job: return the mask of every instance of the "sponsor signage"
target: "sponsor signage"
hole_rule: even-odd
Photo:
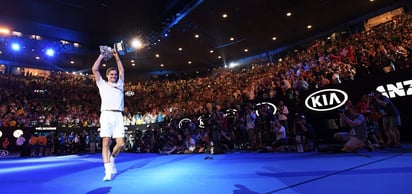
[[[400,81],[393,84],[389,84],[378,86],[375,90],[379,92],[383,95],[389,98],[395,98],[399,96],[400,97],[408,96],[412,96],[412,80],[408,80],[404,81]]]
[[[337,89],[324,89],[315,92],[306,97],[305,101],[305,105],[308,109],[321,112],[324,111],[328,111],[336,109],[342,106],[346,103],[348,99],[348,95],[345,91]]]
[[[183,125],[184,122],[192,122],[191,119],[187,118],[184,118],[180,120],[178,124],[178,127],[181,129]]]
[[[125,94],[126,96],[130,97],[135,95],[135,92],[133,91],[126,91]]]
[[[49,131],[47,130],[56,131],[57,129],[57,127],[36,127],[35,130],[40,131]]]
[[[269,109],[271,106],[271,111],[273,115],[275,115],[277,111],[277,110],[276,106],[272,103],[268,102],[260,102],[262,103],[258,103],[254,106],[258,107],[258,110],[261,106],[269,106]],[[256,115],[259,116],[260,116],[259,113],[259,112],[260,111],[256,110]]]

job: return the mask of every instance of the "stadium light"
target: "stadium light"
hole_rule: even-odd
[[[13,49],[11,50],[18,51],[22,48],[21,47],[20,44],[16,43],[12,43],[11,48]]]
[[[51,57],[54,56],[55,52],[53,49],[49,48],[50,49],[46,49],[46,55]]]

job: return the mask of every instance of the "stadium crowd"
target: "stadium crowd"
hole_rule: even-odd
[[[409,70],[412,63],[412,15],[408,13],[393,18],[392,20],[374,27],[368,31],[337,33],[333,34],[330,39],[318,40],[299,51],[290,51],[274,63],[254,64],[240,70],[221,68],[212,69],[208,76],[177,80],[140,81],[136,83],[128,82],[126,77],[125,91],[134,91],[135,95],[125,97],[124,121],[126,126],[142,126],[150,124],[159,124],[137,129],[131,129],[126,136],[127,141],[126,150],[136,152],[182,153],[203,152],[224,152],[236,149],[259,149],[269,145],[274,146],[278,136],[293,137],[298,133],[295,120],[303,117],[299,94],[303,91],[315,88],[320,88],[333,84],[339,84],[348,80],[365,79],[370,75],[382,74],[392,71]],[[60,72],[52,72],[50,76],[42,77],[25,74],[21,76],[0,74],[0,127],[22,127],[53,126],[65,128],[99,128],[99,95],[92,76],[86,75],[77,75]],[[87,150],[92,142],[98,142],[97,132],[80,131],[76,134],[57,134],[53,137],[54,147],[58,147],[56,143],[66,145],[77,136],[84,136],[78,147],[70,145],[67,149],[56,149],[51,153],[75,153]],[[273,116],[269,105],[258,107],[258,112],[255,111],[257,102],[270,102],[278,106],[282,102],[287,109],[283,116],[278,112]],[[307,143],[311,138],[315,143],[316,135],[313,130],[304,132]],[[316,149],[312,142],[305,150]],[[183,118],[190,118],[184,122],[178,122]],[[33,153],[38,155],[38,148]],[[286,139],[282,144],[288,144]],[[285,132],[280,129],[283,125]]]

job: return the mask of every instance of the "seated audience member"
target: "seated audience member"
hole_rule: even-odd
[[[194,138],[188,133],[187,132],[184,144],[185,148],[184,152],[185,154],[189,153],[193,153],[195,151],[196,147],[196,142]]]
[[[161,148],[159,148],[159,153],[161,154],[165,154],[169,155],[170,154],[174,154],[180,152],[179,140],[181,139],[181,135],[173,128],[169,128],[169,130],[165,138],[165,142]],[[149,150],[148,152],[150,152]]]
[[[272,129],[275,134],[276,139],[275,140],[272,144],[271,150],[274,151],[279,151],[282,147],[288,143],[286,131],[285,127],[281,124],[279,120],[278,120],[271,122],[272,124]]]
[[[218,136],[218,140],[219,148],[221,149],[220,151],[224,153],[233,149],[234,145],[232,136],[228,130],[227,129],[223,129],[219,132]]]

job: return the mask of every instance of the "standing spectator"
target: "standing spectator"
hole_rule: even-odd
[[[7,137],[3,140],[2,145],[3,149],[7,149],[7,148],[10,143]]]
[[[47,140],[45,152],[44,154],[46,155],[44,156],[48,156],[52,154],[54,149],[55,141],[54,143],[54,138],[52,134],[50,134],[46,136]]]
[[[309,84],[305,79],[303,76],[299,76],[297,82],[296,80],[295,86],[294,86],[297,91],[300,92],[305,91],[309,89]]]
[[[57,152],[60,156],[60,154],[64,154],[67,153],[68,148],[69,148],[67,140],[67,134],[65,133],[61,133],[59,137],[57,138],[58,146],[58,150]]]
[[[288,116],[289,112],[288,107],[284,104],[283,100],[279,100],[276,114],[277,116],[277,118],[282,126],[284,126],[287,132],[289,132],[289,125]]]
[[[92,153],[96,153],[97,137],[96,133],[94,132],[96,131],[92,131],[90,132],[89,141],[89,152]]]
[[[92,70],[101,97],[100,134],[102,141],[102,154],[105,170],[105,175],[102,181],[108,181],[112,180],[112,175],[117,173],[117,170],[115,166],[115,158],[119,153],[124,145],[125,128],[124,128],[122,111],[124,111],[124,68],[118,53],[107,48],[101,47],[101,53],[98,57],[93,65]],[[99,71],[101,62],[105,58],[110,57],[113,55],[116,61],[117,68],[108,68],[106,72],[107,82],[103,79]],[[112,153],[110,153],[111,138],[116,138],[116,144],[113,149]]]
[[[22,133],[17,139],[16,141],[16,145],[18,146],[20,153],[20,157],[23,157],[25,155],[26,145],[26,140],[24,136],[23,135]]]
[[[384,96],[380,93],[378,92],[374,92],[373,94],[373,98],[376,106],[382,116],[382,127],[387,139],[387,143],[386,141],[387,146],[399,147],[400,145],[400,133],[398,127],[402,126],[401,125],[400,111],[397,108],[388,97]]]
[[[29,140],[30,150],[30,154],[31,152],[30,156],[37,156],[38,152],[38,145],[39,147],[38,140],[38,136],[36,134],[32,134],[31,138]]]
[[[74,142],[73,140],[74,144],[74,153],[79,153],[81,148],[81,144],[80,135],[77,133],[75,133]]]
[[[41,133],[38,138],[39,149],[38,150],[38,156],[43,156],[44,154],[45,149],[47,145],[47,137],[45,135]]]
[[[368,141],[372,143],[375,147],[379,147],[383,146],[383,140],[381,144],[380,140],[382,140],[382,138],[379,131],[379,124],[380,116],[378,112],[374,110],[374,106],[371,105],[370,100],[371,102],[370,97],[369,95],[374,95],[372,94],[371,94],[366,94],[362,95],[361,100],[356,103],[356,107],[358,112],[364,115],[367,122],[368,132]]]
[[[69,149],[69,153],[71,154],[74,153],[75,147],[75,142],[74,144],[76,134],[73,132],[72,131],[68,137],[67,136],[66,147],[70,148]]]
[[[247,107],[246,116],[246,125],[248,137],[248,149],[255,149],[257,145],[257,136],[255,127],[256,121],[257,116],[254,110],[253,110],[249,107]]]
[[[246,124],[246,117],[245,112],[238,108],[237,111],[238,109],[237,115],[238,113],[238,118],[236,121],[235,140],[236,145],[238,148],[239,149],[244,149],[244,147],[248,142],[248,134]]]
[[[84,130],[82,130],[82,131],[79,138],[80,138],[79,152],[80,151],[82,153],[86,151],[87,142],[86,140],[88,135],[86,131]]]

